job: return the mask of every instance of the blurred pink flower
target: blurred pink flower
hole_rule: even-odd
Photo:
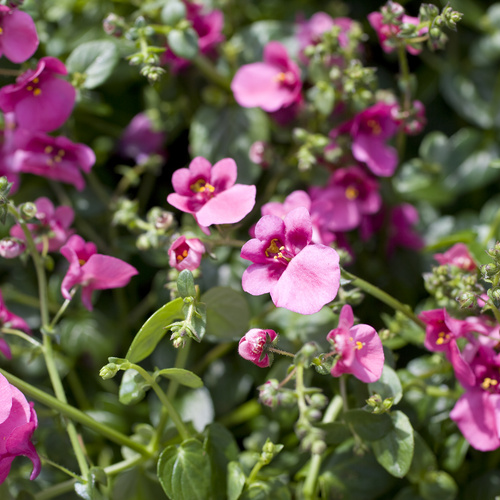
[[[17,388],[10,384],[4,376],[0,373],[0,484],[4,482],[10,472],[11,464],[15,457],[22,455],[27,457],[32,461],[33,467],[30,477],[31,481],[39,475],[41,468],[41,464],[40,459],[31,440],[32,435],[38,425],[37,418],[33,403],[28,403],[24,395]]]
[[[15,258],[21,255],[25,251],[26,247],[23,241],[17,238],[5,237],[0,240],[0,256],[8,259]]]
[[[255,226],[255,237],[242,246],[241,257],[254,263],[243,272],[242,283],[243,290],[253,295],[269,293],[276,307],[283,307],[302,314],[312,314],[319,311],[323,306],[333,300],[337,294],[340,282],[339,256],[333,248],[311,242],[312,236],[312,224],[310,215],[306,208],[300,207],[288,212],[283,219],[273,215],[264,215]]]
[[[248,331],[240,340],[238,347],[238,351],[240,356],[262,368],[270,366],[269,354],[265,350],[265,346],[271,344],[277,337],[276,331],[270,330],[264,330],[255,328]]]
[[[237,166],[233,159],[227,158],[221,160],[212,166],[209,161],[202,157],[196,157],[191,162],[188,168],[182,168],[175,171],[172,177],[172,183],[175,193],[168,194],[167,201],[174,207],[182,211],[193,214],[199,225],[205,228],[213,224],[232,224],[240,221],[251,211],[255,203],[256,187],[252,185],[235,184],[237,176]]]
[[[76,96],[76,92],[72,84],[56,75],[67,75],[67,69],[61,61],[53,57],[44,57],[39,60],[35,70],[29,69],[16,79],[16,83],[4,86],[0,90],[0,109],[5,113],[14,112],[17,126],[33,131],[50,132],[60,127],[68,118],[72,112]]]
[[[327,336],[327,339],[334,344],[336,352],[339,356],[331,371],[332,376],[338,377],[345,373],[353,374],[357,378],[363,382],[368,383],[374,382],[380,378],[384,364],[384,354],[381,340],[374,328],[365,324],[354,325],[354,319],[351,305],[345,304],[341,311],[339,317],[338,327],[330,331]]]
[[[30,329],[28,325],[25,320],[9,311],[6,306],[3,299],[1,292],[0,293],[0,327],[6,327],[24,331],[29,334],[31,334]],[[0,338],[0,351],[6,358],[11,359],[11,352],[9,347],[6,341],[2,338]],[[1,403],[0,406],[1,409]]]
[[[119,288],[128,284],[132,276],[138,274],[137,270],[129,264],[115,257],[98,254],[95,244],[90,242],[86,243],[79,235],[73,235],[61,249],[61,254],[69,261],[70,265],[61,285],[61,291],[64,298],[68,300],[72,298],[70,291],[75,285],[81,285],[82,289],[81,297],[83,305],[89,310],[93,309],[91,298],[93,290]]]
[[[268,112],[274,112],[291,106],[301,100],[301,93],[302,83],[300,79],[300,71],[296,63],[290,59],[284,46],[273,40],[265,46],[263,56],[264,61],[245,65],[237,71],[232,81],[231,86],[235,99],[239,105],[249,108],[254,107],[259,107]]]
[[[74,219],[74,212],[72,208],[68,206],[60,206],[55,208],[52,202],[46,197],[41,197],[34,201],[37,211],[35,217],[39,222],[38,224],[32,223],[27,224],[36,245],[37,250],[40,252],[46,251],[51,252],[58,251],[74,231],[70,227]],[[25,235],[20,225],[15,225],[10,230],[10,235],[25,242]]]
[[[186,238],[183,234],[173,242],[168,251],[169,259],[169,265],[180,271],[186,269],[192,271],[199,267],[203,253],[205,252],[205,248],[202,242],[197,238]]]
[[[468,250],[467,246],[463,243],[457,243],[445,252],[442,254],[434,254],[434,257],[440,265],[444,265],[448,264],[462,269],[468,271],[473,271],[477,269],[477,266],[474,261]]]
[[[2,5],[0,5],[0,56],[3,55],[13,63],[20,63],[24,62],[32,56],[38,48],[39,41],[34,21],[28,14],[17,9]]]

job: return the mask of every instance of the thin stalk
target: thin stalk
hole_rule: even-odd
[[[64,403],[52,396],[21,379],[0,368],[0,373],[6,377],[10,383],[16,387],[29,397],[32,398],[68,418],[85,426],[108,439],[118,444],[129,448],[145,457],[152,456],[147,448],[141,444],[134,441],[129,437],[102,423],[95,420],[83,412],[66,403]]]
[[[30,343],[39,348],[42,348],[42,344],[37,340],[24,332],[19,330],[5,327],[1,327],[0,331],[5,334],[17,336]]]
[[[281,350],[273,347],[269,347],[268,350],[271,352],[282,355],[294,358],[295,356],[295,355],[286,351]]]
[[[167,410],[182,440],[185,440],[191,437],[190,433],[184,424],[180,416],[164,392],[151,375],[145,369],[140,366],[132,363],[129,367],[139,372],[144,379],[151,387],[157,395],[163,405]]]
[[[425,330],[426,324],[414,314],[411,308],[407,305],[403,304],[393,297],[379,288],[364,280],[342,269],[341,274],[344,279],[350,280],[350,284],[359,288],[398,311],[402,313],[420,327]]]

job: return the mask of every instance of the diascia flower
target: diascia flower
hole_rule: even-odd
[[[98,254],[95,244],[91,242],[86,243],[79,235],[73,235],[61,249],[61,254],[69,261],[70,265],[61,285],[61,291],[64,298],[68,300],[72,298],[70,291],[75,286],[79,284],[82,288],[82,303],[89,310],[93,309],[91,298],[93,290],[99,290],[123,287],[128,284],[132,276],[138,274],[137,270],[129,264],[115,257]]]
[[[275,331],[269,329],[265,330],[255,328],[248,331],[240,340],[238,348],[239,354],[245,359],[252,362],[261,368],[268,367],[270,364],[269,354],[264,350],[265,346],[271,344],[278,337]]]
[[[366,383],[374,382],[379,379],[382,373],[384,362],[384,354],[381,340],[374,328],[365,324],[354,325],[353,311],[350,305],[344,305],[340,313],[338,327],[330,331],[327,336],[327,339],[334,344],[338,357],[336,362],[331,371],[332,376],[338,377],[345,373],[353,374],[357,378]]]
[[[306,208],[300,207],[289,212],[283,219],[273,215],[264,215],[255,226],[255,237],[242,246],[241,257],[254,263],[244,271],[242,278],[243,290],[253,295],[269,293],[275,306],[282,307],[301,314],[312,314],[317,312],[326,304],[333,300],[337,294],[340,282],[339,256],[333,248],[320,244],[312,244],[312,224],[310,215]]]
[[[448,264],[462,269],[468,271],[473,271],[477,269],[477,267],[473,259],[468,250],[467,246],[463,243],[457,243],[448,250],[442,254],[434,254],[434,258],[437,260],[440,265],[444,265]]]
[[[27,13],[9,7],[1,4],[0,9],[0,56],[3,55],[13,63],[22,63],[31,57],[35,52],[38,46],[39,41],[34,21]]]
[[[4,376],[0,373],[0,484],[4,482],[10,472],[11,464],[15,457],[22,455],[27,457],[32,461],[33,467],[30,477],[31,481],[39,475],[41,468],[41,464],[40,459],[31,440],[32,435],[38,424],[36,414],[32,403],[28,403],[24,395],[17,388],[10,384]]]
[[[31,330],[25,320],[11,312],[7,308],[4,302],[1,292],[0,293],[0,327],[6,327],[14,329],[21,330],[29,334]],[[0,338],[0,351],[8,360],[12,357],[10,348],[6,341],[2,338]]]
[[[27,130],[49,132],[58,128],[65,122],[72,112],[76,96],[76,92],[72,84],[58,77],[58,75],[67,75],[67,69],[61,61],[53,57],[43,57],[39,61],[35,70],[30,69],[19,76],[14,84],[4,86],[0,90],[0,108],[4,113],[13,112],[18,126]]]
[[[296,63],[290,59],[284,46],[278,42],[269,42],[264,48],[263,57],[264,61],[242,66],[236,73],[230,85],[237,103],[244,107],[259,107],[268,112],[274,112],[292,105],[300,101],[302,84],[300,77],[300,71]]]
[[[171,205],[182,211],[193,214],[199,225],[203,227],[207,227],[213,224],[229,224],[239,222],[251,211],[255,203],[256,187],[252,185],[235,184],[237,176],[237,166],[233,159],[227,158],[221,160],[212,166],[208,160],[202,157],[196,157],[191,162],[188,168],[182,168],[175,171],[172,177],[172,184],[175,192],[168,195],[167,200]]]
[[[169,265],[180,271],[186,269],[192,271],[199,267],[203,253],[205,252],[205,248],[202,242],[197,238],[187,238],[183,235],[176,239],[172,244],[168,251],[169,259]]]

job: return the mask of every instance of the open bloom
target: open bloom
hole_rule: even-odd
[[[231,83],[231,87],[236,101],[243,107],[259,107],[268,112],[274,112],[293,105],[301,100],[301,93],[302,83],[300,79],[300,71],[296,63],[290,59],[286,50],[279,42],[273,41],[264,46],[263,61],[242,66],[236,73]]]
[[[0,484],[4,482],[10,472],[11,464],[15,457],[22,455],[27,457],[32,461],[33,467],[30,477],[31,481],[39,475],[41,468],[41,464],[40,459],[31,440],[32,435],[37,427],[37,417],[32,403],[28,403],[24,395],[17,388],[10,384],[6,378],[0,374]]]
[[[255,226],[255,237],[243,245],[240,256],[254,263],[244,271],[242,278],[243,290],[253,295],[270,294],[274,304],[302,314],[314,314],[336,297],[340,282],[339,256],[333,248],[320,244],[312,244],[312,224],[310,215],[306,208],[300,207],[289,212],[283,219],[273,215],[264,215]]]
[[[49,132],[58,128],[65,122],[72,112],[76,96],[76,92],[72,84],[58,77],[58,75],[67,75],[67,69],[61,61],[53,57],[43,57],[39,61],[35,70],[30,69],[16,78],[16,83],[4,86],[0,90],[0,108],[4,113],[13,112],[18,126],[27,130]]]
[[[64,298],[68,300],[72,298],[70,291],[75,285],[82,285],[82,303],[89,310],[93,309],[91,299],[92,291],[122,287],[128,284],[132,276],[138,274],[137,270],[129,264],[115,257],[98,254],[95,244],[90,242],[86,243],[79,235],[73,235],[61,249],[61,254],[69,261],[70,265],[61,285],[61,291]]]
[[[3,55],[13,63],[22,63],[31,57],[35,52],[38,46],[39,41],[34,21],[28,14],[17,9],[2,5],[0,5],[0,56]]]
[[[172,177],[172,184],[175,192],[167,196],[167,202],[182,211],[193,214],[199,225],[205,227],[215,224],[229,224],[239,222],[251,211],[255,203],[256,187],[248,185],[235,184],[237,175],[237,166],[233,159],[227,158],[221,160],[212,166],[209,161],[202,157],[196,157],[191,162],[188,168],[182,168],[175,171]]]
[[[186,269],[192,271],[199,267],[203,253],[205,252],[205,248],[202,242],[197,238],[187,238],[184,236],[179,236],[172,244],[168,251],[169,259],[169,265],[180,271]]]
[[[41,132],[32,133],[28,130],[20,129],[15,133],[15,141],[16,149],[11,157],[11,167],[15,172],[28,173],[74,185],[79,191],[85,187],[85,181],[80,171],[89,173],[96,160],[93,150],[83,143],[75,143],[63,136],[53,137]]]
[[[338,377],[345,373],[353,374],[357,378],[366,383],[374,382],[379,379],[382,373],[384,362],[384,354],[381,340],[374,328],[365,324],[361,324],[353,326],[354,320],[352,309],[350,305],[344,305],[340,313],[338,327],[330,331],[326,338],[333,343],[338,354],[338,359],[331,371],[332,376]]]
[[[445,252],[442,254],[435,254],[434,257],[440,265],[444,265],[448,264],[462,269],[468,271],[473,271],[477,269],[477,267],[473,259],[468,250],[467,246],[463,243],[457,243]]]
[[[243,358],[252,362],[261,368],[268,367],[270,364],[269,354],[265,350],[265,345],[273,342],[277,337],[276,331],[270,330],[264,330],[255,328],[248,331],[240,340],[238,347],[238,352]]]
[[[25,320],[9,311],[6,306],[3,299],[1,292],[0,293],[0,327],[5,327],[14,329],[21,330],[29,334],[31,330]],[[3,355],[9,359],[11,359],[11,352],[9,347],[6,341],[2,338],[0,338],[0,351]]]
[[[374,105],[360,112],[351,120],[331,132],[330,136],[334,139],[340,134],[349,134],[352,139],[352,153],[355,159],[364,164],[376,175],[385,177],[390,176],[394,173],[398,162],[398,155],[394,148],[385,143],[396,133],[399,124],[394,118],[392,110],[395,105],[383,102],[379,102]]]
[[[45,251],[52,252],[59,250],[73,232],[70,228],[74,218],[74,212],[72,208],[68,206],[60,206],[55,208],[52,202],[46,197],[42,197],[35,200],[35,204],[37,211],[35,217],[39,222],[38,224],[32,223],[27,224],[35,242],[38,251],[41,252]],[[10,231],[10,235],[20,240],[25,241],[25,235],[20,225],[14,225]]]

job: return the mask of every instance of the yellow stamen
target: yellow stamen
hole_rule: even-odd
[[[380,135],[380,134],[382,131],[380,124],[375,120],[371,119],[367,121],[367,125],[371,128],[374,135]]]
[[[33,95],[36,96],[40,95],[41,93],[41,89],[37,88],[33,91]]]
[[[270,244],[268,248],[265,251],[266,258],[267,257],[271,256],[268,254],[274,254],[276,259],[276,254],[278,254],[280,249],[278,248],[277,243],[278,239],[273,239]],[[280,247],[283,248],[285,247]]]
[[[82,266],[87,262],[85,260],[81,259],[79,259],[79,263],[81,267]]]
[[[365,344],[359,341],[357,341],[356,344],[356,348],[359,350],[361,350]]]
[[[34,90],[33,89],[33,86],[29,85],[31,86],[27,86],[27,90],[30,91]]]
[[[345,191],[346,198],[350,200],[353,200],[357,198],[359,194],[358,190],[353,186],[348,186]]]
[[[53,149],[53,147],[49,145],[45,147],[44,151],[47,155],[48,154],[52,153]]]
[[[37,77],[33,79],[33,83],[35,83],[35,84],[39,83],[39,78]]]

